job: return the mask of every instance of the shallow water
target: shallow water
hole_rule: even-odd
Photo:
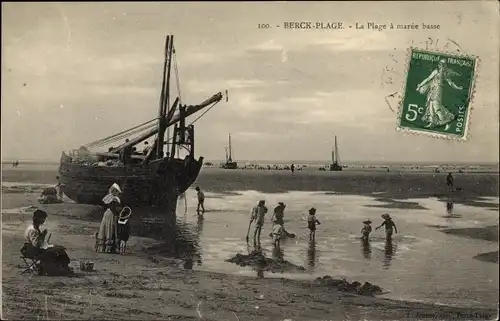
[[[472,259],[476,254],[498,250],[498,243],[472,239],[442,233],[436,226],[453,228],[480,227],[498,224],[497,212],[482,208],[455,204],[452,219],[446,212],[446,204],[435,199],[406,200],[409,202],[417,202],[426,209],[386,209],[369,206],[384,204],[371,197],[340,195],[311,192],[292,192],[281,194],[264,194],[254,191],[241,191],[231,195],[206,193],[206,212],[203,219],[198,219],[196,213],[196,192],[189,190],[187,197],[188,208],[186,213],[183,199],[178,202],[178,224],[190,240],[196,241],[199,256],[194,263],[194,269],[246,275],[256,275],[256,271],[249,267],[242,267],[224,261],[238,253],[246,254],[253,249],[246,244],[245,237],[247,232],[250,208],[260,199],[266,199],[269,211],[261,238],[261,245],[267,256],[272,257],[272,245],[270,236],[272,208],[280,201],[286,202],[285,228],[298,236],[294,239],[284,239],[281,246],[284,259],[306,268],[306,272],[275,274],[266,272],[267,277],[313,278],[327,274],[337,278],[344,277],[350,280],[375,283],[391,293],[386,296],[398,299],[415,300],[453,305],[471,305],[489,307],[496,306],[498,299],[498,264]],[[368,246],[363,245],[359,238],[364,218],[371,218],[374,228],[382,222],[380,215],[386,212],[390,212],[400,233],[395,235],[392,244],[386,244],[383,230],[373,232]],[[318,226],[315,243],[309,241],[306,212],[311,205],[317,208],[317,217],[322,224]],[[490,201],[498,203],[498,198]]]

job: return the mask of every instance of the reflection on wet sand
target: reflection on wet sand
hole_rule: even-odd
[[[248,255],[251,256],[257,256],[264,257],[264,255],[262,251],[262,248],[260,244],[260,239],[258,242],[254,242],[254,243],[253,247],[249,245],[247,247]],[[266,263],[261,260],[257,260],[255,265],[252,266],[253,270],[257,272],[257,277],[262,278],[264,277],[264,272],[265,264]]]
[[[174,227],[168,228],[165,227],[162,222],[150,222],[138,226],[137,235],[142,236],[150,237],[157,240],[161,240],[161,243],[148,248],[147,252],[151,254],[166,256],[184,260],[184,269],[192,269],[195,261],[198,265],[202,265],[202,258],[200,250],[200,236],[203,230],[203,218],[199,218],[196,226],[184,221],[177,221]]]
[[[384,269],[388,269],[390,267],[392,259],[396,255],[397,247],[397,243],[395,243],[392,239],[388,238],[386,241],[384,251],[383,267]]]
[[[308,265],[310,269],[313,269],[315,265],[316,259],[316,244],[314,239],[310,239],[309,242],[308,251],[307,253]]]
[[[282,248],[278,246],[274,246],[276,247],[273,247],[272,255],[273,259],[277,260],[278,261],[284,261],[284,252]]]
[[[452,220],[450,219],[455,218],[460,218],[463,216],[455,214],[454,214],[453,208],[454,210],[454,203],[452,198],[451,197],[447,199],[446,205],[446,209],[447,215],[443,217],[446,218],[448,223],[451,223]]]
[[[369,239],[362,238],[361,241],[361,250],[362,254],[365,259],[370,260],[371,258],[371,254],[372,250],[371,249],[371,245]]]

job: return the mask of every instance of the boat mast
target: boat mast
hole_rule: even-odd
[[[231,134],[229,134],[229,157],[228,161],[231,162],[232,162],[232,153],[231,138]]]
[[[331,160],[332,158],[332,164],[336,163],[335,162],[335,153],[336,155],[335,150],[335,144],[332,149]],[[335,140],[335,136],[334,134],[334,138]]]
[[[173,46],[173,35],[167,35],[166,39],[165,48],[165,59],[163,71],[162,91],[160,101],[159,111],[158,134],[156,144],[156,158],[163,158],[164,153],[163,148],[164,139],[165,131],[167,128],[167,119],[166,117],[168,113],[170,98],[170,84],[171,62]]]
[[[335,134],[335,163],[339,164],[337,163],[339,163],[338,150],[337,140],[337,136]]]
[[[225,160],[227,164],[228,161],[228,149],[226,146],[225,151]]]

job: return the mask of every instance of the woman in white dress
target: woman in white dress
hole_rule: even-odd
[[[95,247],[96,252],[117,253],[118,248],[117,227],[117,219],[119,214],[121,203],[119,196],[122,192],[118,184],[114,183],[110,188],[107,195],[103,198],[103,202],[107,207],[107,208],[103,215],[98,233],[97,234],[96,249]]]
[[[445,130],[448,130],[450,126],[450,122],[455,119],[455,115],[449,111],[446,107],[442,105],[442,96],[444,81],[445,81],[453,88],[457,90],[462,90],[463,88],[457,85],[451,80],[451,76],[457,75],[459,74],[451,70],[446,67],[446,60],[443,59],[439,61],[438,68],[432,71],[430,75],[417,86],[417,91],[422,94],[427,94],[426,101],[426,110],[422,118],[423,122],[427,122],[426,128],[442,126],[446,125]]]

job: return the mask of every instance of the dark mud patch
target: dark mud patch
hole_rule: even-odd
[[[389,208],[387,209],[402,209],[423,210],[428,210],[428,208],[424,207],[417,202],[409,202],[399,201],[389,198],[377,198],[374,200],[386,204],[374,205],[363,205],[366,207]]]
[[[234,263],[240,266],[244,267],[249,266],[255,269],[260,272],[266,271],[275,273],[280,272],[282,273],[287,272],[305,271],[305,268],[294,264],[281,258],[270,258],[266,257],[264,253],[258,250],[253,250],[250,254],[246,255],[239,253],[229,259],[226,260],[226,262]]]
[[[479,254],[473,257],[475,259],[481,261],[495,263],[499,264],[499,251],[494,251],[492,252],[488,252]]]
[[[452,214],[448,215],[442,217],[444,218],[450,219],[455,218],[462,218],[462,215],[455,214]]]
[[[441,229],[449,228],[449,226],[443,225],[425,225],[432,228],[436,228]]]
[[[333,287],[338,290],[344,292],[350,293],[367,296],[373,296],[377,294],[382,294],[382,288],[376,285],[366,282],[362,284],[356,281],[350,283],[344,279],[338,280],[340,279],[333,279],[331,276],[327,275],[325,276],[316,278],[315,282],[323,285]]]
[[[498,242],[499,233],[498,232],[498,224],[493,226],[484,227],[476,228],[468,228],[454,229],[450,229],[440,230],[443,232],[449,234],[466,237],[485,240],[493,242]]]

